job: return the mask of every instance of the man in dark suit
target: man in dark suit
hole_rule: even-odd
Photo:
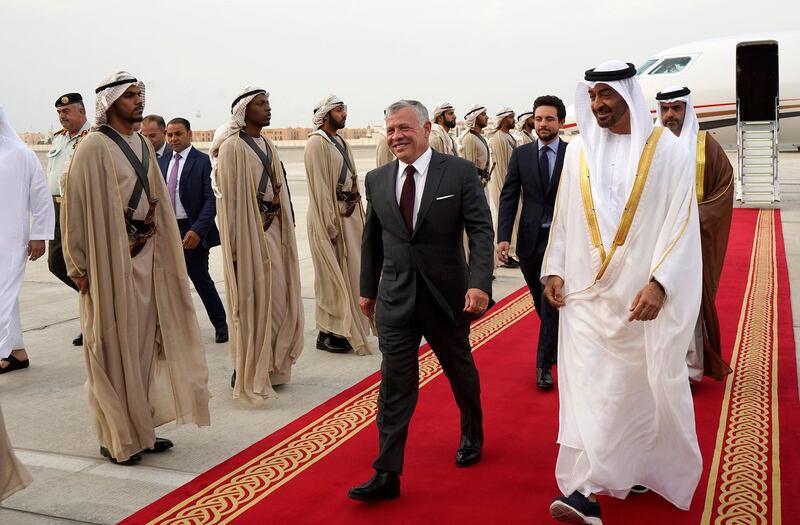
[[[166,125],[162,116],[156,114],[146,115],[141,123],[140,133],[151,142],[155,150],[157,159],[166,158],[170,160],[174,154],[166,138]]]
[[[408,429],[418,396],[418,350],[423,335],[436,355],[449,381],[461,414],[461,437],[455,460],[457,466],[466,467],[480,461],[483,436],[479,378],[471,353],[468,324],[488,309],[491,293],[493,232],[491,216],[475,166],[470,162],[431,150],[428,145],[431,126],[426,108],[417,101],[401,100],[386,109],[387,142],[397,160],[368,173],[365,184],[368,207],[362,242],[360,306],[364,314],[376,320],[382,356],[382,379],[378,403],[379,454],[373,465],[376,473],[369,482],[349,490],[348,495],[355,500],[373,502],[398,496]],[[469,266],[464,255],[463,238],[464,229],[469,237]]]
[[[538,140],[514,149],[509,162],[508,171],[499,201],[497,258],[502,262],[507,261],[511,236],[521,195],[523,203],[516,246],[522,272],[533,298],[536,310],[540,318],[540,328],[537,352],[537,387],[544,390],[553,389],[551,366],[556,362],[558,329],[558,310],[542,299],[543,286],[540,281],[541,268],[549,237],[550,227],[553,218],[555,199],[565,155],[567,144],[559,139],[558,133],[565,120],[566,112],[563,102],[557,97],[548,95],[537,98],[534,103],[534,122]]]
[[[219,233],[214,220],[216,213],[216,202],[211,183],[211,165],[208,155],[197,150],[191,146],[192,134],[189,121],[182,118],[173,118],[166,127],[166,136],[172,150],[171,156],[163,156],[158,159],[159,166],[165,178],[183,242],[184,253],[188,274],[202,300],[210,320],[215,329],[215,339],[218,344],[228,341],[228,330],[225,311],[214,283],[209,274],[208,264],[210,248],[220,245]]]

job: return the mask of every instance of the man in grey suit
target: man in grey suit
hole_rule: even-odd
[[[456,466],[466,467],[480,461],[483,435],[479,380],[469,341],[469,323],[483,314],[490,305],[493,258],[493,232],[491,216],[475,166],[470,162],[433,151],[428,144],[431,127],[426,108],[416,100],[400,100],[386,109],[387,142],[397,160],[368,173],[365,184],[368,207],[362,242],[360,306],[364,314],[376,320],[383,359],[377,419],[380,451],[373,465],[376,473],[367,483],[350,489],[348,496],[361,501],[372,502],[398,497],[408,428],[418,397],[418,349],[423,335],[436,355],[449,381],[461,414],[461,439],[455,458]],[[462,237],[465,229],[469,239],[469,265],[465,259]]]

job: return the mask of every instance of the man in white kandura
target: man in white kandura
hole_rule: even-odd
[[[26,258],[34,261],[45,253],[45,240],[53,239],[55,224],[53,203],[46,179],[37,156],[21,141],[5,116],[4,109],[0,105],[0,374],[28,367],[29,361],[23,342],[18,299],[26,267]]]
[[[588,72],[576,90],[575,109],[580,135],[568,145],[548,247],[541,273],[547,300],[560,309],[559,348],[560,446],[555,474],[563,497],[556,498],[550,508],[551,516],[560,521],[597,525],[602,524],[596,494],[622,498],[651,489],[682,509],[688,509],[702,470],[702,460],[698,446],[685,355],[697,321],[702,290],[700,236],[692,165],[687,151],[672,133],[656,128],[631,64],[611,60]]]

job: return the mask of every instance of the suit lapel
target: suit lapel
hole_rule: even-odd
[[[443,176],[445,170],[444,168],[445,156],[433,150],[432,155],[427,174],[420,205],[417,216],[416,222],[412,236],[418,231],[434,199]]]
[[[184,187],[186,189],[185,183],[189,177],[193,165],[195,161],[196,152],[194,148],[192,148],[186,159],[183,167],[181,171],[181,176],[179,181],[179,185],[178,192],[181,197],[182,202],[183,200]]]
[[[393,214],[404,231],[407,231],[402,215],[400,211],[396,196],[396,192],[398,173],[399,161],[396,159],[387,165],[391,172],[391,176],[375,177],[378,180],[388,181],[390,185],[385,192],[389,199],[389,206]]]

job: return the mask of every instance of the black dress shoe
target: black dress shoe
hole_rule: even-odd
[[[226,326],[216,330],[215,335],[215,343],[224,343],[229,341],[228,327]]]
[[[234,370],[232,374],[230,383],[231,387],[231,388],[235,388],[236,376],[236,371]]]
[[[106,458],[112,463],[118,465],[128,466],[133,465],[141,461],[142,458],[140,454],[138,453],[131,455],[128,459],[123,461],[119,461],[111,455],[110,451],[105,447],[101,446],[100,451],[101,455]]]
[[[538,368],[537,371],[537,388],[544,390],[551,390],[553,387],[553,380],[552,375],[549,368]]]
[[[348,490],[348,498],[370,503],[397,498],[400,494],[400,479],[398,474],[390,472],[382,472],[378,471],[368,482],[352,488]]]
[[[550,504],[550,511],[551,517],[558,521],[574,524],[583,525],[602,525],[602,523],[599,503],[591,501],[580,493],[576,491],[568,497],[559,496]]]
[[[332,334],[320,332],[317,339],[316,348],[322,350],[333,353],[346,353],[350,351],[351,347],[344,338],[340,338]],[[343,339],[345,344],[341,343]]]
[[[83,344],[83,335],[82,333],[73,339],[72,344],[75,346],[82,346]]]
[[[174,446],[173,442],[169,439],[156,437],[153,447],[148,449],[143,450],[142,452],[147,453],[160,453],[166,451]]]
[[[642,485],[633,485],[630,490],[631,493],[636,494],[644,494],[648,492],[649,492],[649,488],[646,487]]]
[[[508,268],[512,269],[517,268],[520,266],[518,261],[513,257],[512,256],[508,256],[507,258],[507,262],[502,265],[504,268]]]
[[[460,445],[456,453],[455,460],[456,466],[462,468],[471,466],[479,462],[481,458],[481,453],[482,443],[478,440],[465,436],[461,437]]]

